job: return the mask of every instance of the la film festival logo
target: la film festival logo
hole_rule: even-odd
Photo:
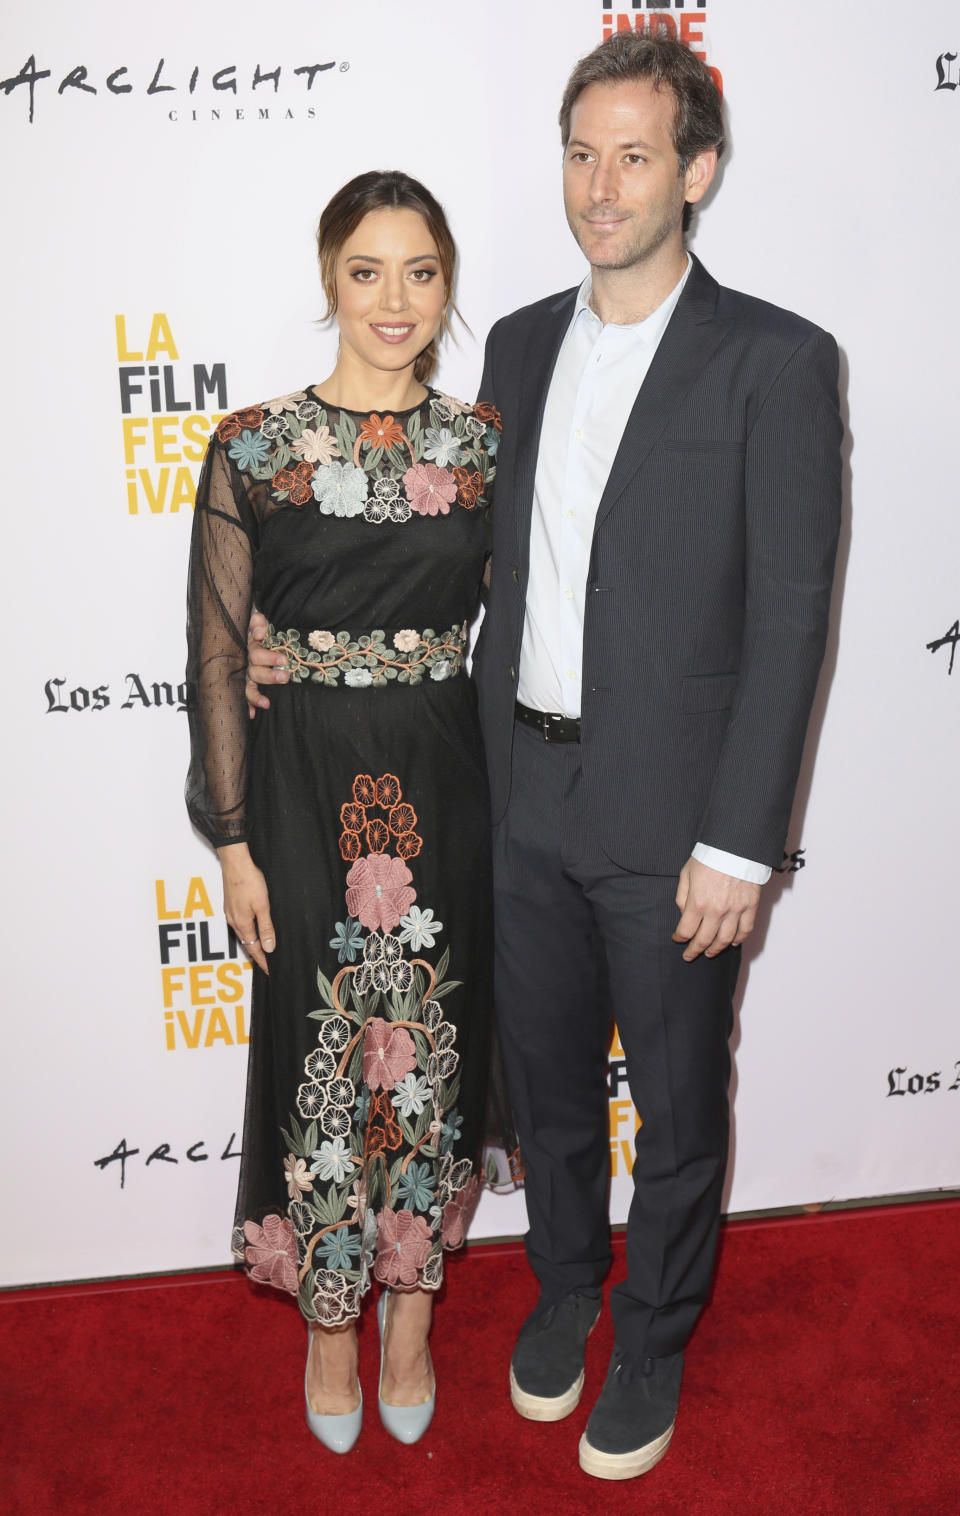
[[[161,1045],[165,1052],[179,1053],[247,1046],[252,963],[240,954],[240,943],[226,922],[215,912],[205,880],[199,875],[184,881],[154,880],[154,890],[160,975]],[[152,1140],[152,1147],[123,1135],[110,1151],[92,1160],[103,1174],[113,1173],[125,1190],[129,1164],[135,1172],[169,1173],[176,1166],[185,1174],[206,1161],[225,1162],[241,1158],[236,1130],[212,1143],[191,1133],[188,1140]]]
[[[350,71],[350,63],[332,60],[295,65],[257,63],[250,69],[231,63],[213,66],[179,62],[160,55],[150,69],[140,71],[113,60],[106,64],[75,63],[45,68],[32,52],[17,72],[0,81],[0,93],[20,104],[28,122],[34,124],[40,107],[54,108],[74,119],[84,107],[104,106],[128,110],[130,103],[143,101],[165,121],[176,124],[204,121],[258,123],[318,119],[321,113],[310,101],[320,95],[322,81]]]
[[[167,1052],[191,1051],[244,1046],[248,1044],[249,1012],[252,963],[238,951],[241,944],[228,924],[215,912],[203,877],[195,876],[179,888],[160,878],[155,885],[164,1047]]]
[[[160,311],[138,331],[124,313],[114,316],[127,510],[131,516],[170,515],[194,507],[199,470],[211,432],[228,412],[226,363],[218,360],[212,363],[182,362],[168,317]]]
[[[633,1102],[627,1077],[626,1060],[618,1029],[614,1027],[609,1056],[608,1088],[610,1171],[612,1177],[629,1176],[632,1172],[635,1159],[634,1139],[642,1124]]]
[[[684,0],[633,0],[629,8],[619,8],[611,3],[602,3],[602,39],[607,41],[616,31],[661,32],[686,44],[695,55],[706,63],[718,90],[723,94],[723,80],[719,69],[709,63],[703,39],[703,30],[707,22],[706,0],[695,9],[688,9]]]

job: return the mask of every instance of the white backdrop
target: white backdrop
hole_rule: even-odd
[[[731,1211],[947,1186],[959,1183],[960,1061],[953,951],[960,678],[950,634],[960,616],[960,530],[954,468],[957,386],[949,300],[960,221],[952,176],[960,114],[960,21],[950,0],[930,0],[900,26],[901,5],[804,10],[732,0],[615,12],[595,0],[467,5],[289,0],[275,16],[242,0],[225,10],[172,0],[149,16],[119,0],[98,0],[78,28],[68,0],[7,9],[0,26],[4,249],[5,580],[4,921],[8,976],[0,1096],[4,1285],[226,1263],[242,1105],[249,974],[229,952],[214,857],[190,832],[181,799],[187,742],[182,706],[183,584],[197,454],[216,414],[321,378],[332,364],[331,339],[313,323],[321,305],[311,238],[320,207],[342,181],[369,167],[402,167],[424,179],[447,206],[463,255],[459,303],[473,329],[443,354],[442,387],[473,396],[486,329],[497,315],[581,278],[582,261],[561,217],[556,109],[569,66],[613,25],[669,15],[723,73],[732,144],[718,188],[698,219],[693,244],[716,278],[800,311],[837,333],[849,378],[848,511],[841,565],[842,596],[783,873],[767,890],[763,924],[749,953],[737,1037]],[[614,1049],[611,1110],[614,1217],[625,1216],[634,1115]],[[473,1236],[522,1231],[522,1197],[485,1197]]]

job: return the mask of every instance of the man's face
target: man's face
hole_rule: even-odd
[[[671,239],[681,242],[683,209],[687,199],[699,199],[698,172],[713,154],[702,154],[681,175],[671,133],[675,102],[671,90],[657,91],[647,80],[610,84],[592,84],[581,93],[572,109],[570,138],[564,154],[563,181],[565,211],[570,228],[592,267],[599,269],[626,269],[643,263]]]

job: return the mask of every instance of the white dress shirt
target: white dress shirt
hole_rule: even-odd
[[[644,320],[630,325],[604,324],[591,308],[592,280],[588,273],[578,293],[573,315],[560,349],[547,396],[538,454],[531,525],[530,562],[518,684],[518,700],[534,709],[579,717],[586,585],[596,512],[634,402],[690,273],[690,257],[683,277],[659,307]],[[711,867],[753,883],[764,884],[772,872],[764,865],[697,843],[692,856]]]

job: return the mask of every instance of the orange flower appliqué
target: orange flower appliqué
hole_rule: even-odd
[[[481,421],[489,425],[493,425],[498,432],[502,432],[502,422],[499,410],[489,402],[477,402],[473,408],[474,415]]]
[[[482,476],[479,471],[470,471],[462,467],[458,466],[453,468],[453,473],[457,486],[457,501],[465,509],[471,510],[476,507],[482,487]]]
[[[402,799],[402,791],[398,780],[395,775],[387,774],[377,779],[376,787],[376,797],[378,805],[382,808],[388,810],[397,804]]]
[[[355,778],[353,786],[353,795],[355,800],[360,806],[367,807],[376,803],[376,789],[371,775],[361,774]]]
[[[367,824],[366,831],[366,837],[368,846],[371,853],[383,853],[389,844],[390,836],[387,826],[382,820],[376,819]]]
[[[301,460],[293,470],[279,469],[273,477],[273,490],[278,491],[288,491],[291,504],[302,506],[313,498],[313,494],[311,482],[314,474],[313,466]]]
[[[417,814],[411,805],[404,803],[394,806],[390,811],[388,820],[391,832],[398,837],[414,828],[418,819]]]
[[[366,1143],[367,1152],[373,1154],[384,1151],[395,1151],[402,1145],[402,1132],[395,1118],[395,1112],[388,1093],[383,1092],[372,1096]]]
[[[259,427],[263,421],[265,413],[262,407],[251,407],[235,413],[236,418],[242,428],[252,430]]]
[[[341,807],[340,817],[342,826],[347,830],[358,833],[362,831],[365,824],[365,811],[363,806],[355,803],[344,803]]]
[[[389,449],[401,443],[404,435],[402,426],[389,414],[382,417],[372,413],[369,418],[360,425],[360,438],[374,447]]]
[[[344,860],[354,862],[360,857],[362,849],[360,834],[346,829],[341,835],[339,842],[339,849]]]
[[[219,424],[216,430],[217,438],[222,442],[226,442],[238,437],[243,429],[238,414],[234,413],[225,417]]]

